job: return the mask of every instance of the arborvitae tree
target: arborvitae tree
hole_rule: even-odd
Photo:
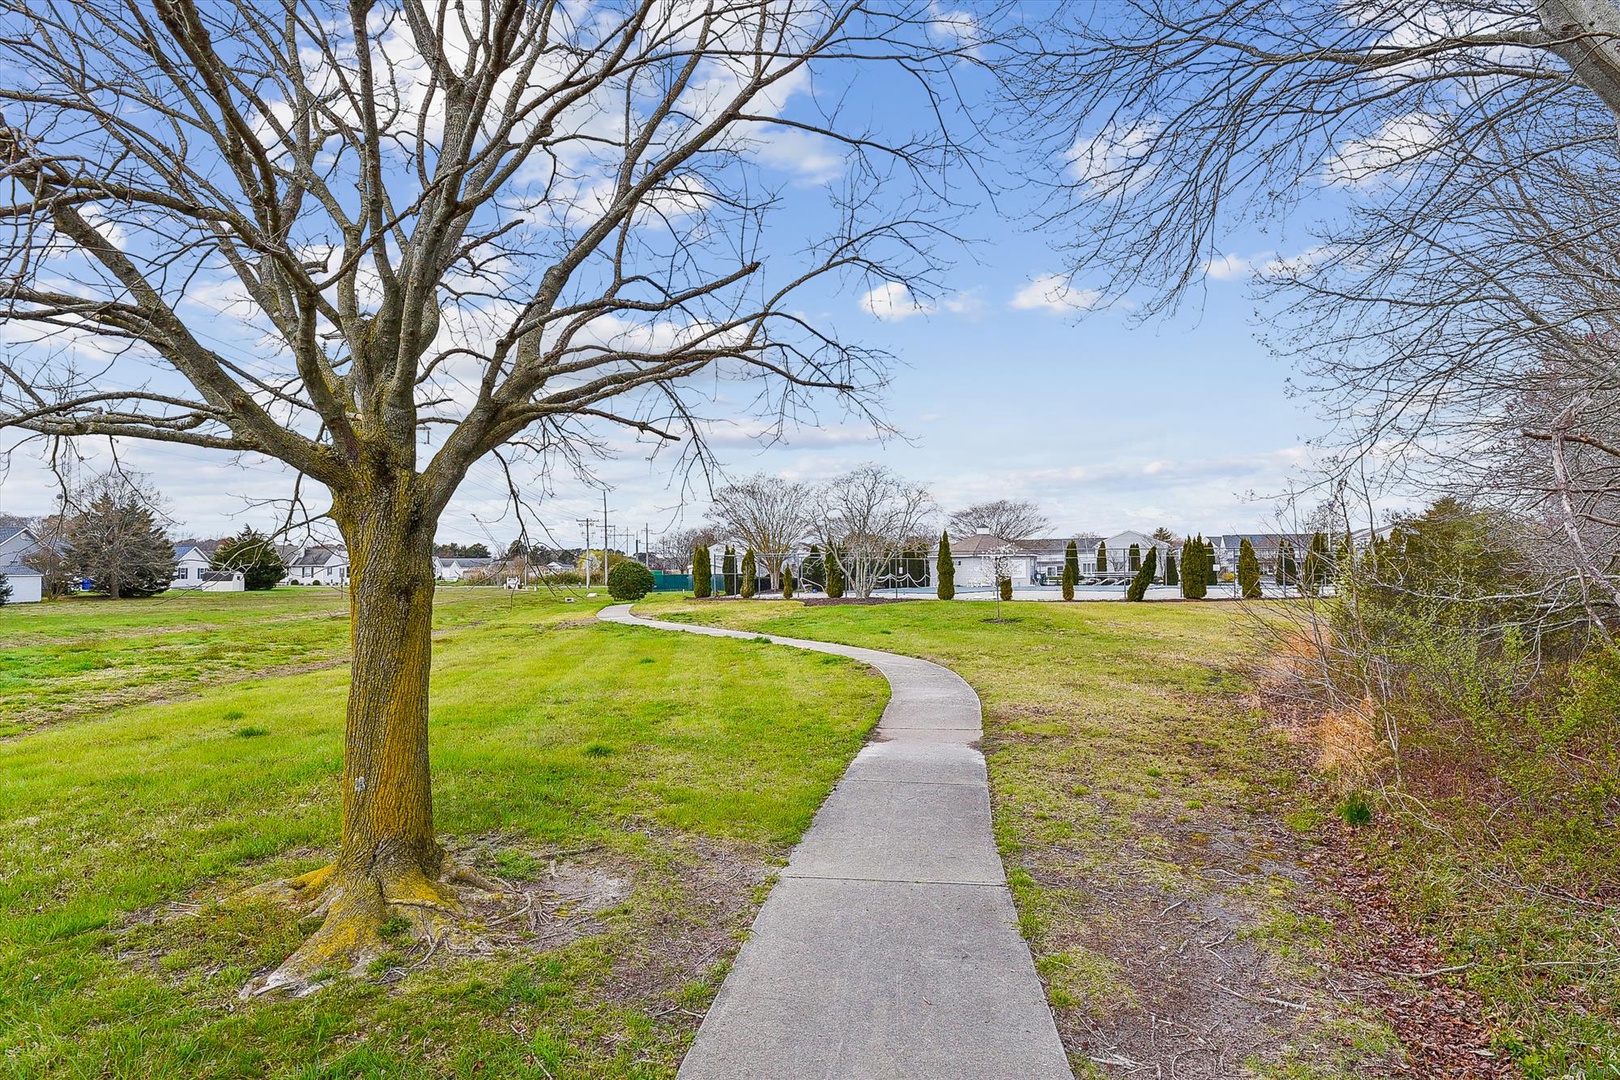
[[[216,549],[211,561],[211,569],[243,573],[244,589],[251,591],[270,590],[286,576],[287,568],[275,546],[269,538],[246,526],[239,534],[222,541]]]
[[[1166,585],[1179,586],[1180,580],[1177,557],[1167,550],[1165,574],[1164,581]]]
[[[825,587],[826,595],[830,598],[843,598],[846,588],[846,577],[843,568],[841,554],[834,548],[829,547],[824,559],[825,574],[826,582]]]
[[[1240,544],[1237,572],[1237,577],[1242,597],[1246,599],[1258,599],[1262,597],[1261,580],[1261,570],[1256,553],[1250,541],[1245,537]]]
[[[1203,562],[1206,573],[1207,586],[1212,587],[1219,585],[1219,573],[1215,555],[1213,540],[1205,540],[1203,544],[1204,557]]]
[[[940,600],[953,600],[955,595],[954,576],[954,563],[947,530],[942,532],[936,567],[936,594]]]
[[[1105,542],[1100,542],[1097,549],[1096,562],[1097,572],[1105,575],[1108,571],[1107,550]]]
[[[173,581],[176,565],[173,546],[148,508],[133,500],[120,501],[105,492],[93,501],[87,511],[72,519],[66,528],[67,562],[83,575],[92,578],[96,589],[117,598],[148,597],[169,589]]]
[[[1287,540],[1282,540],[1279,546],[1278,570],[1279,578],[1279,584],[1285,587],[1298,583],[1298,569],[1292,544]]]
[[[1079,574],[1079,561],[1076,541],[1070,540],[1066,548],[1061,581],[1062,589],[1062,596],[1065,601],[1073,601]]]
[[[699,545],[693,550],[692,568],[695,598],[709,598],[712,593],[712,576],[710,552],[707,545]]]
[[[724,595],[730,596],[737,594],[738,581],[737,564],[736,556],[733,548],[728,545],[724,551],[722,565],[722,574]]]
[[[752,598],[756,595],[757,587],[757,570],[755,556],[751,548],[746,550],[742,560],[740,574],[740,595],[744,598]]]
[[[4,606],[11,598],[13,591],[7,576],[0,573],[0,606]]]
[[[1011,601],[1013,592],[1013,583],[1011,577],[1003,575],[999,579],[998,584],[999,596],[1002,601]]]
[[[1130,572],[1135,573],[1139,571],[1141,566],[1142,558],[1140,547],[1138,543],[1133,542],[1129,547],[1128,552],[1127,567]]]
[[[1207,595],[1208,586],[1210,554],[1200,534],[1184,545],[1181,572],[1181,586],[1183,598],[1202,599]]]
[[[1334,580],[1341,580],[1351,572],[1354,555],[1353,540],[1348,532],[1337,539],[1333,559],[1333,564],[1331,568],[1331,575]]]
[[[783,600],[792,600],[795,589],[795,579],[791,566],[784,564],[782,572],[782,587],[781,591]]]
[[[1319,594],[1321,587],[1327,582],[1329,558],[1326,537],[1322,532],[1316,532],[1312,536],[1306,553],[1302,578],[1302,588],[1314,595]]]
[[[1148,587],[1152,584],[1157,568],[1157,547],[1150,547],[1128,589],[1127,596],[1128,601],[1143,601]]]

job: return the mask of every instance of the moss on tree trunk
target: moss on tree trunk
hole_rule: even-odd
[[[381,950],[383,921],[399,914],[421,929],[432,926],[456,908],[456,892],[443,883],[448,862],[434,835],[428,737],[428,702],[434,586],[431,557],[433,521],[418,511],[410,497],[369,491],[358,498],[337,498],[334,514],[349,550],[352,662],[345,728],[341,840],[335,866],[287,883],[294,897],[316,902],[325,922],[275,971],[247,986],[245,993],[306,989],[324,970],[353,968]]]

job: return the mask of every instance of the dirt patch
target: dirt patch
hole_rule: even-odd
[[[1307,972],[1289,970],[1262,931],[1264,913],[1251,894],[1311,887],[1311,876],[1300,863],[1230,827],[1210,835],[1170,822],[1143,822],[1142,835],[1172,839],[1172,849],[1126,842],[1116,854],[1121,863],[1148,871],[1101,876],[1080,872],[1039,879],[1039,883],[1076,903],[1062,921],[1073,933],[1047,941],[1058,957],[1090,956],[1093,982],[1101,969],[1115,989],[1056,1012],[1065,1046],[1111,1075],[1173,1077],[1179,1080],[1219,1080],[1245,1074],[1248,1060],[1275,1060],[1277,1047],[1301,1043],[1322,1021],[1329,990]],[[1358,1077],[1404,1075],[1395,1056],[1358,1058]],[[1176,863],[1188,876],[1171,888],[1153,883],[1151,866]],[[1046,975],[1062,1000],[1063,974],[1063,962],[1047,965]]]
[[[398,939],[364,975],[388,987],[424,971],[442,970],[467,957],[519,963],[590,938],[599,939],[607,960],[596,995],[602,1000],[688,1014],[695,1022],[703,1014],[685,1009],[683,991],[734,954],[758,908],[769,869],[768,853],[752,846],[719,840],[691,838],[648,829],[639,842],[614,850],[591,846],[557,851],[501,834],[445,844],[452,858],[491,880],[497,890],[463,889],[462,915],[434,939]],[[313,928],[316,921],[261,894],[257,903],[235,903],[235,894],[214,887],[178,901],[146,907],[123,916],[106,946],[120,961],[176,985],[228,965],[253,969],[275,963]],[[319,858],[321,853],[302,851],[298,856]]]

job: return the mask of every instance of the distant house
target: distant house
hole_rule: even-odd
[[[194,542],[184,542],[176,547],[176,570],[171,588],[221,592],[243,591],[245,587],[245,576],[239,571],[213,570],[211,557],[218,546],[219,541],[198,541]]]
[[[494,559],[487,557],[435,557],[435,576],[437,580],[447,582],[460,582],[471,572],[479,571],[492,566]]]
[[[1022,545],[1033,553],[1036,559],[1035,570],[1036,580],[1045,584],[1056,584],[1060,582],[1068,544],[1072,540],[1076,545],[1082,578],[1096,570],[1096,551],[1103,537],[1087,534],[1079,534],[1073,537],[1042,538],[1023,541]]]
[[[346,585],[349,580],[349,563],[346,551],[341,548],[313,545],[303,549],[288,565],[288,572],[283,581],[288,584],[315,585]]]
[[[982,531],[950,542],[956,582],[959,587],[994,586],[1000,577],[1010,578],[1015,588],[1035,583],[1037,554],[1024,545]],[[935,556],[937,560],[938,549],[936,545]]]
[[[1291,545],[1298,564],[1302,566],[1311,538],[1309,534],[1262,533],[1258,534],[1226,534],[1207,537],[1215,549],[1217,567],[1222,570],[1235,572],[1242,541],[1247,539],[1255,551],[1263,575],[1269,576],[1275,573],[1282,541],[1286,541]]]
[[[40,602],[43,597],[43,574],[22,564],[22,559],[39,550],[39,544],[33,533],[25,527],[15,526],[0,527],[0,574],[4,575],[12,591],[8,603],[27,603]]]

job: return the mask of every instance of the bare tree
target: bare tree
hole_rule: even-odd
[[[813,528],[821,540],[825,559],[836,559],[849,589],[858,597],[870,597],[892,562],[903,555],[908,540],[922,533],[934,510],[934,499],[925,487],[908,482],[887,468],[870,462],[827,482],[818,490],[813,510]]]
[[[1013,541],[1028,539],[1050,529],[1051,523],[1035,502],[1002,499],[972,505],[952,513],[948,519],[948,528],[959,535],[970,535],[983,528],[991,535]]]
[[[1612,254],[1620,229],[1616,116],[1620,109],[1620,9],[1610,0],[1485,0],[1432,4],[1387,0],[1243,0],[1218,6],[1179,2],[1065,9],[1054,21],[1046,50],[1006,69],[1036,135],[1055,120],[1062,129],[1037,143],[1064,161],[1046,225],[1072,228],[1069,270],[1115,298],[1129,292],[1147,315],[1183,300],[1211,273],[1254,272],[1274,306],[1272,344],[1297,356],[1304,383],[1334,423],[1326,466],[1329,481],[1439,488],[1463,485],[1544,514],[1551,532],[1562,530],[1588,595],[1616,601],[1612,538],[1589,544],[1614,516],[1589,502],[1600,474],[1574,475],[1570,434],[1593,435],[1588,407],[1603,399],[1618,297]],[[1293,252],[1227,251],[1233,236],[1258,224],[1309,237]],[[1326,191],[1326,217],[1302,228],[1292,211]],[[1536,441],[1542,465],[1514,470],[1499,467]],[[1538,384],[1532,416],[1524,415],[1530,383]],[[1597,447],[1585,444],[1580,463],[1594,464]]]
[[[869,416],[885,359],[808,321],[796,296],[831,274],[931,288],[929,245],[941,239],[942,170],[966,151],[944,127],[892,139],[843,115],[835,100],[787,115],[786,98],[817,71],[891,67],[942,119],[960,115],[940,94],[952,63],[973,62],[979,42],[941,33],[925,1],[870,7],[860,0],[616,0],[589,8],[535,0],[344,2],[333,0],[0,0],[0,55],[9,74],[0,94],[0,161],[7,190],[0,290],[10,343],[0,366],[0,424],[49,437],[141,438],[278,459],[326,490],[351,559],[354,650],[344,749],[342,837],[335,865],[293,882],[297,894],[322,897],[324,925],[254,990],[294,987],[381,947],[377,929],[392,911],[425,926],[455,910],[454,872],[434,836],[426,738],[435,523],[473,463],[488,455],[583,462],[616,430],[659,444],[702,433],[702,401],[737,397],[718,386],[751,380],[756,413],[781,422],[825,390]],[[786,184],[761,163],[762,147],[780,131],[837,149],[851,165],[812,234],[778,222]]]
[[[725,537],[740,541],[765,563],[773,590],[780,587],[782,566],[793,548],[804,536],[809,525],[814,492],[811,486],[760,473],[725,486],[714,493],[710,514]]]

